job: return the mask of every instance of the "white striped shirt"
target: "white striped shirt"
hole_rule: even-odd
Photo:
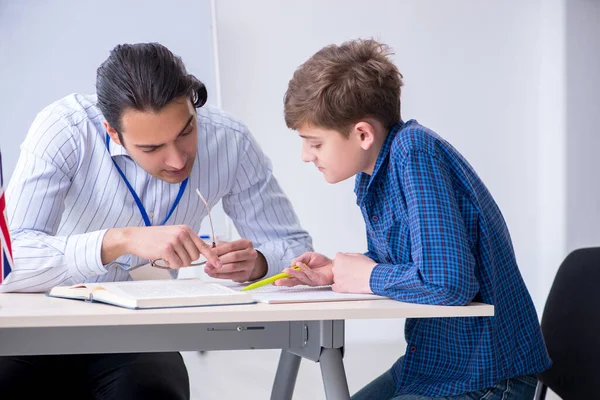
[[[154,225],[164,220],[180,188],[180,184],[169,184],[148,174],[128,156],[125,148],[111,141],[108,152],[105,141],[104,118],[96,104],[96,97],[72,94],[48,106],[37,115],[21,147],[21,154],[6,193],[9,224],[13,245],[15,268],[0,286],[0,292],[41,292],[54,286],[91,282],[131,280],[128,270],[148,262],[135,256],[125,255],[106,265],[101,262],[101,248],[104,234],[110,228],[130,226],[145,226],[141,213],[112,161],[116,161],[139,196]],[[300,226],[296,215],[273,175],[271,162],[262,151],[245,125],[223,111],[207,105],[197,110],[198,128],[198,147],[196,159],[184,195],[166,224],[173,225],[185,224],[197,233],[208,211],[194,191],[198,188],[212,207],[222,199],[223,210],[232,220],[240,236],[249,239],[268,261],[268,276],[278,273],[296,256],[312,249],[311,237]]]

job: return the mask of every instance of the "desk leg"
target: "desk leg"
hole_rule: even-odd
[[[342,352],[342,348],[323,348],[320,357],[319,362],[321,365],[321,369],[326,398],[329,399],[339,400],[350,399],[350,395],[343,363]]]
[[[291,400],[292,398],[296,380],[301,360],[300,356],[291,353],[284,349],[283,348],[280,358],[271,394],[271,400]]]

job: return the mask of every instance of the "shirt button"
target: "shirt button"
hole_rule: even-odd
[[[377,215],[373,215],[372,217],[372,221],[374,222],[378,222],[379,219]]]
[[[410,352],[412,353],[416,352],[417,349],[416,346],[412,345],[410,347]]]
[[[152,210],[149,214],[149,217],[152,218],[154,217],[154,213]]]

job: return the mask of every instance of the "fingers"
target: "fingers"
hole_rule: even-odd
[[[305,264],[309,264],[315,253],[313,252],[307,252],[299,256],[292,261],[292,264],[302,263]]]
[[[164,256],[162,258],[168,265],[170,269],[178,269],[182,267],[183,266],[183,262],[178,255],[173,245],[167,245],[163,252]]]
[[[230,252],[219,256],[220,261],[225,267],[225,264],[234,263],[251,262],[252,266],[253,266],[256,259],[258,255],[257,251],[252,248],[248,248],[242,250]]]
[[[179,268],[187,266],[192,262],[191,258],[181,241],[177,241],[172,246],[179,259],[181,263],[182,264],[180,264],[176,266],[169,266],[172,268]]]
[[[189,232],[183,232],[186,233],[180,236],[182,244],[190,259],[190,263],[196,260],[200,257],[200,252],[193,240]]]
[[[240,239],[235,241],[229,242],[225,242],[219,243],[215,249],[214,249],[217,255],[220,256],[233,252],[242,250],[253,249],[253,245],[251,241],[247,239]]]
[[[297,276],[298,274],[302,274],[312,281],[317,281],[320,275],[314,270],[306,264],[299,262],[295,265],[301,269],[299,270],[292,268],[285,268],[284,271],[285,272],[293,276]]]
[[[316,274],[311,270],[304,265],[300,268],[304,268],[302,270],[288,269],[289,268],[284,269],[284,272],[289,274],[290,276],[303,284],[313,286],[317,285]]]
[[[214,250],[194,233],[194,232],[190,230],[190,237],[198,250],[207,260],[207,264],[209,263],[215,267],[220,268],[222,264]],[[195,258],[196,260],[199,256]]]
[[[240,283],[245,282],[249,279],[249,274],[247,271],[228,273],[224,273],[218,272],[214,269],[208,270],[205,269],[205,271],[210,277],[218,279],[228,279]]]
[[[227,263],[226,265],[224,262],[220,268],[207,263],[205,266],[205,272],[209,273],[209,271],[216,273],[228,274],[240,272],[244,271],[248,271],[250,269],[246,265],[239,263]]]
[[[314,252],[307,252],[296,258],[292,261],[292,265],[299,262],[309,265],[312,267],[318,267],[323,266],[331,262],[332,260],[322,254]]]
[[[280,279],[274,282],[273,285],[278,286],[295,286],[303,284],[300,280],[296,279],[297,278],[289,277],[291,278],[286,278]]]
[[[228,274],[246,271],[251,274],[251,270],[254,268],[256,260],[258,256],[258,252],[252,247],[252,243],[245,239],[244,239],[233,242],[219,244],[215,250],[218,255],[222,265],[219,267],[207,261],[206,268],[207,270],[214,269],[213,273],[223,273]]]

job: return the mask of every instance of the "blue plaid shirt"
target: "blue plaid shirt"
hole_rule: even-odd
[[[396,126],[389,134],[380,152],[372,176],[361,172],[356,179],[355,192],[366,223],[368,244],[367,256],[377,262],[370,279],[370,287],[374,293],[406,302],[442,305],[464,305],[472,301],[495,305],[495,317],[437,318],[407,319],[405,327],[405,337],[408,344],[403,364],[397,362],[392,369],[396,382],[397,394],[412,394],[436,397],[456,395],[487,388],[504,379],[543,371],[551,365],[541,332],[535,308],[518,268],[507,227],[500,210],[478,175],[457,150],[435,133],[412,120]]]

